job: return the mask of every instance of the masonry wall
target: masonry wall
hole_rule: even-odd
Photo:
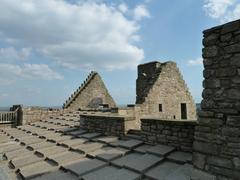
[[[192,151],[193,142],[194,138],[194,128],[198,122],[194,121],[175,121],[155,119],[141,119],[141,128],[142,132],[143,140],[154,144],[159,143],[173,146],[180,150],[187,151]]]
[[[100,114],[102,115],[92,114],[85,114],[87,115],[82,114],[80,117],[80,124],[82,128],[86,129],[90,132],[100,132],[106,135],[113,135],[122,136],[127,133],[128,130],[130,129],[134,129],[135,123],[135,118],[133,117],[116,116],[112,115],[108,115]]]
[[[203,71],[204,78],[203,85],[204,89],[202,94],[203,98],[201,105],[202,110],[199,114],[199,124],[195,130],[195,135],[193,161],[196,168],[209,172],[217,176],[217,179],[222,180],[240,180],[240,20],[229,23],[207,30],[203,32],[204,36],[203,43],[204,73]]]
[[[176,63],[172,62],[161,63],[159,62],[153,62],[145,64],[138,66],[137,93],[137,101],[136,99],[137,107],[141,108],[140,115],[141,117],[148,116],[153,116],[162,119],[182,119],[181,114],[181,103],[185,103],[187,108],[187,119],[196,120],[196,106],[192,97],[178,68],[177,67]],[[159,104],[163,105],[162,106],[162,112],[159,111]]]
[[[95,73],[89,81],[85,84],[80,93],[78,93],[71,103],[69,107],[67,108],[73,109],[77,109],[82,108],[80,109],[89,108],[96,108],[100,105],[98,104],[108,104],[110,108],[111,107],[115,107],[116,105],[113,99],[108,92],[99,74],[97,73]]]
[[[63,114],[64,110],[57,109],[53,110],[46,109],[39,107],[23,107],[22,110],[22,125],[29,124],[27,123],[32,123],[40,120],[45,119],[51,116],[59,116],[62,112]]]

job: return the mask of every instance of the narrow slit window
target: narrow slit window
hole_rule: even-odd
[[[159,104],[159,112],[162,112],[162,104]]]

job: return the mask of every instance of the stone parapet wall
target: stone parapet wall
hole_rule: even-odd
[[[173,146],[180,150],[187,151],[192,151],[192,148],[194,136],[194,129],[197,124],[197,121],[173,121],[167,120],[153,119],[149,118],[147,119],[143,118],[145,119],[141,119],[141,128],[142,132],[143,140],[152,143],[157,143],[169,145]]]
[[[240,180],[240,20],[238,20],[204,31],[203,47],[204,78],[203,85],[204,89],[202,94],[203,98],[201,105],[202,110],[199,114],[199,124],[196,128],[195,135],[193,161],[195,167],[204,171],[209,172],[217,176],[217,179],[232,180]]]
[[[45,119],[51,116],[57,116],[64,112],[68,111],[67,110],[57,109],[46,109],[39,107],[23,107],[22,110],[22,125],[23,125],[34,122],[38,121],[42,119]]]
[[[123,136],[129,129],[133,129],[135,125],[135,118],[133,117],[128,117],[124,116],[104,115],[104,113],[100,115],[89,114],[85,114],[87,115],[81,114],[80,117],[80,124],[83,128],[88,130],[90,132],[100,132],[106,135],[112,135]]]

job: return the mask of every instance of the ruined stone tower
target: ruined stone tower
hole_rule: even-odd
[[[78,109],[93,108],[97,108],[101,105],[103,105],[106,107],[115,107],[116,105],[113,99],[108,92],[105,85],[100,76],[98,73],[93,71],[94,72],[91,72],[87,78],[75,92],[70,96],[68,100],[64,103],[63,108]]]
[[[141,116],[155,116],[162,119],[196,119],[196,107],[192,97],[179,70],[174,62],[170,62],[162,63],[156,61],[151,63],[142,64],[138,66],[138,77],[136,83],[136,95],[137,93],[136,102],[137,106],[141,108],[140,112]]]
[[[236,21],[212,28],[203,32],[204,36],[203,43],[204,73],[203,71],[204,78],[203,85],[204,89],[202,94],[203,98],[201,105],[202,110],[199,115],[199,124],[195,129],[195,134],[193,162],[196,168],[209,172],[217,176],[217,180],[240,180],[240,20]]]

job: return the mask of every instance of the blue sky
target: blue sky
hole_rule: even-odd
[[[0,15],[0,106],[8,106],[14,104],[49,106],[60,106],[67,98],[84,80],[91,70],[99,71],[110,93],[118,104],[130,104],[135,102],[135,87],[137,75],[137,64],[158,60],[162,62],[171,60],[177,63],[190,90],[196,102],[201,102],[202,82],[202,72],[203,68],[201,56],[202,46],[202,30],[236,19],[240,18],[240,0],[175,0],[169,1],[163,0],[64,0],[1,0]]]

